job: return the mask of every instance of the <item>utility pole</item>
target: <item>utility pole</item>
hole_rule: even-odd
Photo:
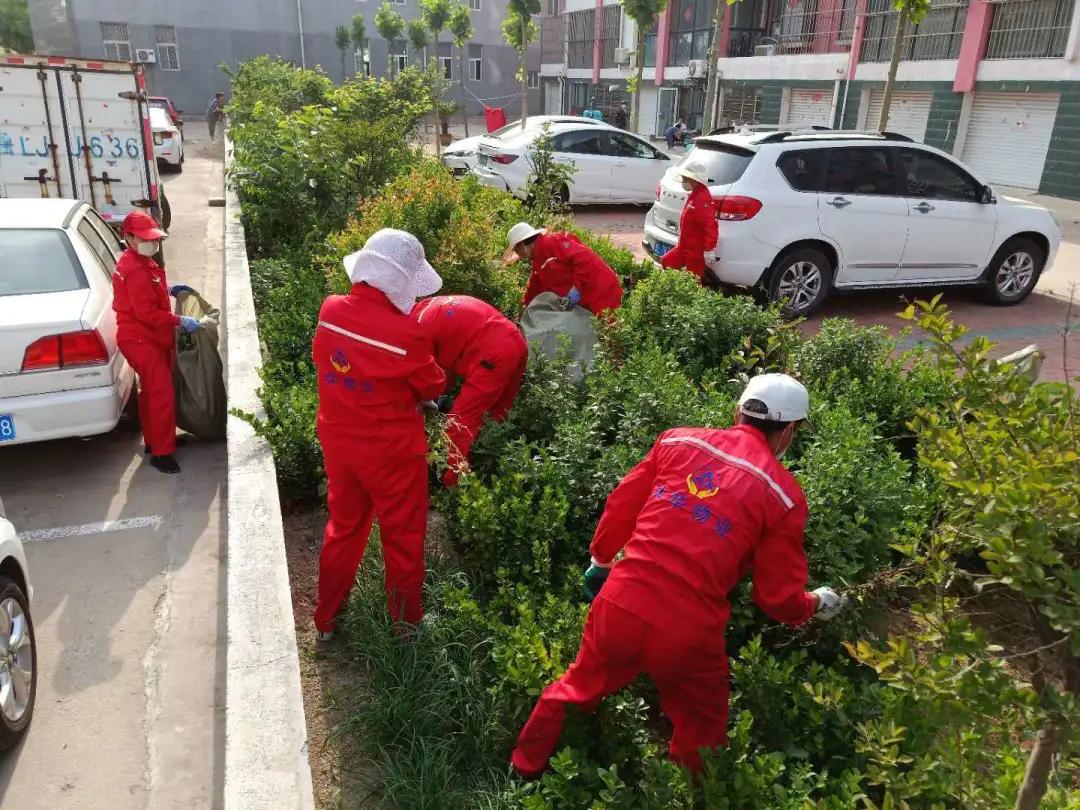
[[[304,38],[303,22],[301,4],[301,0],[296,0],[296,6],[298,26],[301,66],[302,68],[306,68],[306,60]]]

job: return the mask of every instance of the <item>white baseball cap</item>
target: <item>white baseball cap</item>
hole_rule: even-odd
[[[515,253],[516,247],[521,243],[535,236],[545,233],[546,229],[535,227],[526,222],[518,222],[509,229],[508,236],[508,247],[503,256],[504,263],[511,263],[517,260]]]
[[[809,408],[809,396],[805,387],[791,376],[780,373],[768,373],[758,375],[750,379],[739,400],[739,409],[741,413],[760,419],[779,422],[793,422],[807,419]],[[764,412],[746,407],[746,403],[752,400],[761,403],[766,407]]]
[[[679,174],[683,177],[696,181],[708,186],[709,178],[705,165],[697,161],[693,161],[683,166],[678,169]]]

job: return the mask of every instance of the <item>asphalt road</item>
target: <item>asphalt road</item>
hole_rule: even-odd
[[[0,806],[28,810],[36,808],[207,808],[219,805],[224,749],[224,591],[226,444],[193,441],[177,451],[182,475],[163,476],[148,465],[137,428],[125,426],[100,437],[24,445],[0,451],[0,493],[15,528],[30,539],[25,546],[35,597],[32,609],[38,648],[38,693],[34,720],[23,743],[0,760]],[[207,207],[207,196],[222,194],[221,147],[189,143],[184,173],[163,176],[174,215],[166,256],[170,282],[186,282],[220,305],[224,209]]]

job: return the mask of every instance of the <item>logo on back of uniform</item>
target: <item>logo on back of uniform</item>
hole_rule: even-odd
[[[330,360],[331,364],[336,371],[341,374],[345,374],[349,372],[351,366],[345,353],[340,347],[332,353]]]
[[[687,488],[690,495],[700,499],[705,499],[713,497],[718,493],[720,488],[717,479],[717,473],[711,468],[703,467],[692,473],[687,478]]]

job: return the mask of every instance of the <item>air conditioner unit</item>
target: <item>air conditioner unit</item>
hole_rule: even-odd
[[[697,78],[706,76],[708,71],[708,64],[707,60],[690,60],[688,64],[688,76]]]
[[[156,63],[156,53],[154,49],[136,49],[135,54],[135,62],[150,64]]]
[[[615,62],[618,64],[624,64],[630,62],[631,50],[627,48],[622,48],[620,47],[615,49]]]
[[[754,52],[754,56],[771,56],[775,55],[776,47],[774,44],[768,44],[764,45],[756,45]]]

